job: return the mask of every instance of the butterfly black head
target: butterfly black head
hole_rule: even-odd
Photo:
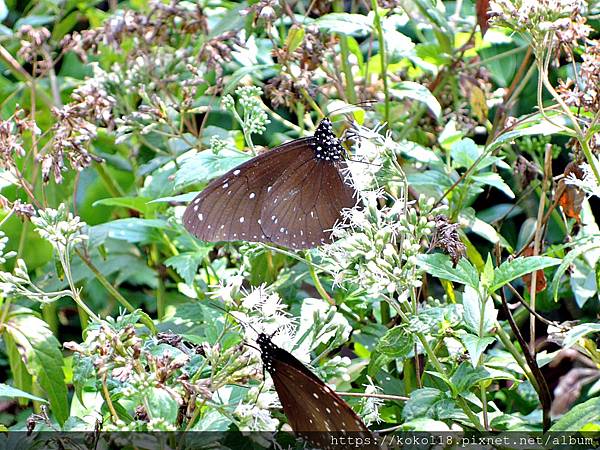
[[[327,118],[324,118],[319,124],[314,134],[311,144],[311,146],[315,152],[315,158],[328,161],[337,161],[343,159],[344,150],[339,139],[334,135],[331,121]]]
[[[275,353],[278,348],[272,342],[271,337],[263,333],[259,333],[256,342],[260,348],[262,361],[266,370],[271,373],[273,370],[273,362],[275,355]]]

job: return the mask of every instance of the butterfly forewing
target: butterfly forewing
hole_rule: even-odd
[[[331,231],[335,224],[342,219],[342,209],[355,207],[354,190],[344,178],[341,172],[345,166],[345,162],[330,162],[312,158],[301,165],[286,169],[283,176],[276,182],[266,199],[266,206],[261,216],[264,231],[271,241],[290,248],[298,249],[311,248],[331,241]]]
[[[183,220],[184,226],[198,238],[207,241],[241,241],[270,242],[294,249],[312,248],[331,241],[331,230],[342,217],[342,209],[355,206],[355,190],[342,174],[346,167],[343,147],[333,133],[331,123],[328,119],[322,119],[316,130],[314,136],[295,140],[278,147],[243,164],[210,183],[193,201],[186,209]]]
[[[283,173],[288,165],[292,164],[307,153],[306,142],[310,137],[289,142],[254,158],[231,170],[221,177],[211,182],[188,206],[183,217],[183,225],[196,237],[207,242],[244,240],[260,242],[271,242],[264,233],[260,223],[262,209],[267,195],[275,182]]]
[[[272,343],[271,338],[261,333],[256,341],[260,348],[262,360],[265,368],[270,374],[287,418],[293,430],[302,436],[323,448],[328,448],[331,435],[326,433],[352,433],[356,438],[359,434],[372,437],[371,433],[358,416],[343,399],[290,353]]]

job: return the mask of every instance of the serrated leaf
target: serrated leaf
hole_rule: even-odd
[[[422,388],[416,390],[411,393],[410,398],[406,403],[402,412],[402,418],[405,420],[411,420],[420,417],[429,417],[428,411],[430,411],[434,404],[445,398],[445,395],[440,390],[433,388]]]
[[[173,268],[184,280],[186,284],[191,285],[197,272],[198,268],[202,261],[208,254],[212,248],[212,246],[205,247],[202,247],[200,251],[182,253],[178,255],[168,258],[165,262],[166,265]]]
[[[562,431],[575,432],[580,430],[588,424],[596,422],[600,420],[600,397],[596,397],[575,406],[555,423],[549,430],[553,432],[558,432]]]
[[[392,97],[399,99],[403,99],[407,98],[418,101],[424,104],[437,119],[439,119],[441,115],[441,107],[438,101],[428,88],[418,83],[410,81],[404,81],[394,85],[394,87],[389,90]]]
[[[502,263],[495,271],[493,284],[490,288],[490,292],[494,292],[509,282],[526,274],[549,267],[560,264],[560,260],[555,258],[540,256],[531,256],[529,257],[521,257]]]
[[[479,284],[479,276],[477,270],[465,259],[461,259],[455,269],[449,256],[442,254],[427,254],[425,255],[419,255],[417,259],[417,265],[431,275],[441,279],[447,280],[471,286],[476,288]]]
[[[464,319],[465,325],[474,333],[483,337],[480,333],[485,333],[494,326],[497,316],[497,312],[492,299],[488,295],[483,312],[483,318],[481,317],[482,313],[481,308],[481,299],[478,290],[466,285],[463,295]]]
[[[473,334],[467,333],[468,334],[461,335],[460,338],[468,352],[471,363],[473,367],[477,367],[481,354],[486,350],[487,346],[495,342],[495,338],[491,337],[479,337]]]
[[[482,367],[474,367],[470,364],[464,361],[456,370],[451,377],[451,383],[457,394],[465,393],[468,391],[479,382],[488,378],[489,374],[487,370]]]
[[[377,351],[391,358],[404,358],[412,351],[414,344],[414,335],[408,332],[406,328],[402,326],[397,326],[385,332],[386,333],[379,341],[376,347]]]

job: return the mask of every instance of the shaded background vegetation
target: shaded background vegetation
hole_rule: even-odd
[[[241,344],[245,330],[210,301],[241,313],[246,320],[269,329],[285,328],[279,340],[339,391],[360,394],[346,399],[374,429],[543,429],[599,430],[600,355],[597,348],[600,266],[598,176],[600,77],[597,2],[539,2],[319,1],[280,2],[265,0],[254,2],[0,2],[0,100],[1,303],[0,334],[2,338],[0,423],[7,428],[93,429],[100,421],[104,430],[274,430],[286,422],[270,384],[261,391],[262,371],[257,354]],[[366,208],[332,247],[294,254],[274,247],[248,243],[213,244],[197,241],[183,229],[180,219],[185,206],[210,180],[267,148],[310,133],[322,115],[348,104],[360,104],[347,117],[338,112],[332,116],[341,135],[351,119],[361,124],[361,139],[351,147],[357,157],[379,165],[353,168]],[[360,397],[363,392],[393,397]]]

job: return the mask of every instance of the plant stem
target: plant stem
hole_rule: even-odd
[[[106,278],[98,269],[89,258],[80,251],[76,249],[76,253],[84,263],[92,272],[96,278],[115,299],[126,309],[131,313],[132,313],[136,310],[121,294]],[[149,328],[152,333],[155,329],[155,326],[153,322],[147,318],[144,314],[140,320],[140,321]]]
[[[415,334],[421,343],[422,346],[430,361],[436,370],[441,374],[446,374],[446,371],[438,359],[431,347],[427,341],[426,337],[423,333],[417,332]],[[481,431],[485,431],[485,430],[478,418],[469,407],[465,399],[459,395],[455,397],[455,399],[462,410],[469,418],[477,430]],[[404,322],[409,324],[409,320],[399,304],[396,307],[396,303],[392,303]]]
[[[345,86],[345,95],[348,102],[353,104],[357,102],[353,77],[349,61],[349,54],[350,54],[347,35],[343,34],[339,34],[341,55],[340,55],[342,67],[344,74],[346,83]],[[339,13],[344,11],[343,0],[336,0],[334,3],[334,11]]]
[[[322,285],[313,265],[312,264],[312,259],[309,253],[307,251],[306,255],[306,259],[308,263],[309,272],[317,290],[323,299],[327,301],[331,306],[335,306],[335,301],[331,298]]]
[[[125,195],[123,190],[121,189],[119,185],[115,183],[111,176],[107,171],[103,163],[97,163],[94,165],[104,184],[111,196],[116,197],[122,197]]]
[[[371,7],[374,14],[374,25],[377,32],[379,44],[379,52],[381,69],[381,73],[380,75],[383,82],[384,94],[385,101],[384,118],[386,123],[390,124],[390,100],[387,75],[387,61],[385,49],[385,41],[378,7],[377,0],[371,0]]]

